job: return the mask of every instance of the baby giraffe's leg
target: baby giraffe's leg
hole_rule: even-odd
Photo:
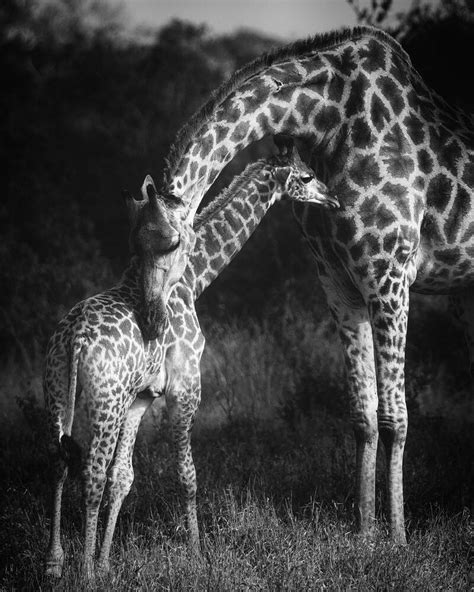
[[[63,488],[67,475],[67,467],[59,452],[59,442],[58,448],[54,462],[53,474],[54,480],[54,488],[52,493],[51,508],[50,538],[45,563],[45,571],[46,575],[58,578],[61,578],[64,559],[64,554],[60,538],[61,508],[61,504]]]
[[[183,393],[178,396],[167,397],[167,403],[172,431],[174,450],[177,467],[178,477],[183,499],[187,531],[188,531],[190,546],[194,552],[199,550],[199,533],[196,506],[196,493],[197,489],[196,474],[191,447],[191,432],[195,414],[200,398],[200,390],[192,389],[191,394]]]
[[[48,434],[52,459],[52,467],[51,476],[53,484],[51,499],[50,532],[49,542],[45,560],[45,575],[57,578],[61,578],[64,559],[64,553],[61,543],[60,535],[61,523],[61,507],[63,488],[68,472],[65,456],[62,452],[60,438],[62,432],[67,403],[68,376],[67,369],[52,356],[47,358],[45,366],[44,389],[45,404],[48,415]]]
[[[132,403],[125,417],[121,427],[112,469],[109,475],[110,489],[109,489],[108,512],[106,527],[97,565],[98,569],[104,572],[109,571],[109,555],[117,518],[123,502],[130,490],[134,478],[133,463],[132,465],[133,452],[137,434],[142,417],[155,398],[144,392]]]
[[[85,577],[92,580],[95,576],[94,569],[94,559],[96,542],[97,526],[99,510],[106,482],[107,471],[114,454],[120,428],[124,415],[123,403],[125,395],[117,392],[118,388],[115,388],[113,398],[107,393],[95,394],[91,400],[100,402],[97,408],[89,411],[92,422],[92,438],[83,473],[84,483],[85,529],[84,563],[83,568]],[[108,403],[108,408],[104,409],[104,403]]]

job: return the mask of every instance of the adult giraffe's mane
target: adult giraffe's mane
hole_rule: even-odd
[[[196,232],[210,219],[216,216],[218,212],[225,208],[229,202],[234,200],[236,195],[246,183],[260,173],[263,167],[269,164],[268,159],[261,159],[248,165],[241,174],[233,179],[231,183],[196,216],[194,227]],[[279,164],[283,167],[283,162]]]
[[[207,122],[217,108],[241,85],[251,77],[261,73],[268,68],[276,64],[295,57],[303,57],[332,48],[349,40],[357,40],[363,37],[370,37],[378,39],[385,43],[404,60],[411,66],[410,58],[395,39],[382,30],[366,26],[361,26],[352,28],[346,28],[313,36],[276,49],[264,54],[235,72],[231,77],[213,92],[208,100],[181,128],[178,132],[174,142],[170,148],[164,173],[164,179],[165,187],[169,185],[178,169],[184,155],[189,144]]]

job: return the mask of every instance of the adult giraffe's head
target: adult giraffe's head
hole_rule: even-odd
[[[195,233],[186,219],[187,208],[180,199],[172,196],[164,197],[158,194],[152,178],[147,176],[142,186],[142,198],[138,200],[124,191],[130,222],[130,248],[132,255],[137,256],[140,262],[140,284],[142,292],[142,305],[139,314],[144,338],[148,340],[159,338],[166,328],[168,320],[166,307],[169,296],[173,287],[183,275],[189,256],[195,242]]]

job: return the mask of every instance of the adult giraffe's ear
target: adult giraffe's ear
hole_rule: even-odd
[[[279,134],[274,136],[274,142],[279,152],[279,156],[284,156],[289,157],[293,156],[295,149],[294,141],[292,137],[283,134]]]

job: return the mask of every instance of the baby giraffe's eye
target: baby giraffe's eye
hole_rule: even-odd
[[[309,175],[301,177],[302,182],[305,184],[307,184],[311,182],[314,178],[313,176]]]

